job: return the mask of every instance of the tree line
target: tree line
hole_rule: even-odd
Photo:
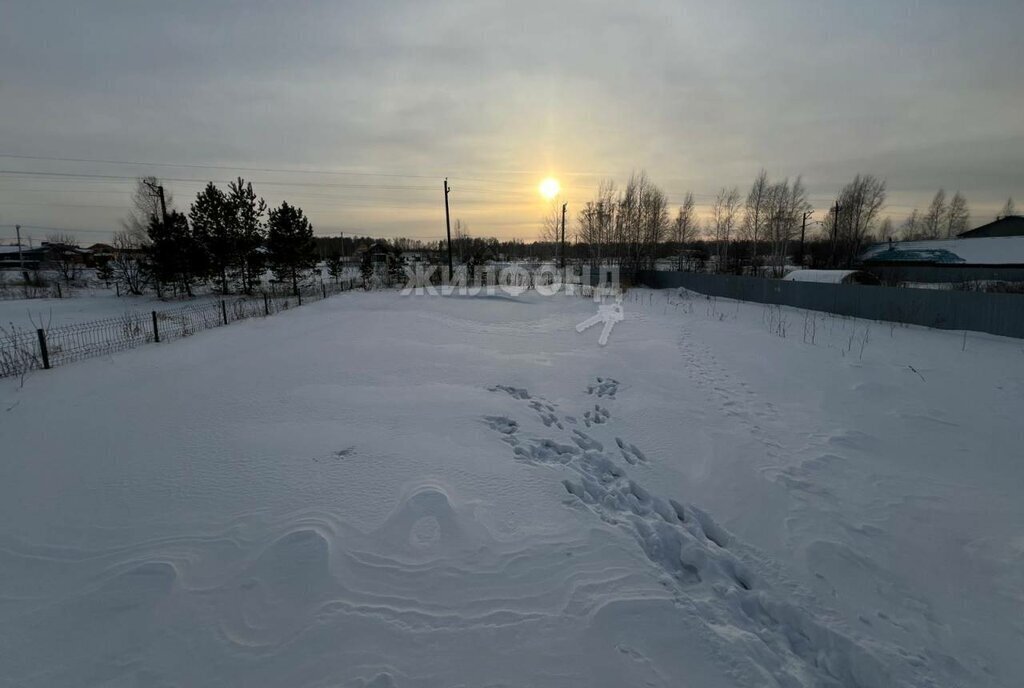
[[[966,198],[958,190],[947,202],[945,191],[940,189],[924,214],[915,209],[897,231],[889,217],[881,217],[887,198],[886,181],[869,174],[859,174],[842,187],[819,221],[814,219],[815,212],[801,178],[773,180],[761,169],[745,195],[738,187],[723,187],[718,191],[703,222],[697,216],[693,192],[687,192],[680,203],[672,210],[665,193],[642,172],[633,174],[621,191],[610,181],[601,182],[595,195],[577,214],[576,244],[567,248],[567,254],[592,263],[617,262],[626,274],[653,267],[656,260],[676,259],[678,269],[710,269],[722,272],[782,273],[790,260],[799,265],[822,268],[851,266],[871,242],[892,239],[918,240],[952,238],[967,230],[970,216]],[[541,242],[546,243],[557,237],[556,215],[542,221]],[[996,218],[1015,215],[1012,197]]]
[[[889,239],[923,240],[954,237],[968,228],[970,214],[965,196],[957,190],[949,199],[941,188],[923,213],[915,209],[899,227],[882,215],[887,197],[886,182],[870,174],[857,174],[816,217],[801,177],[773,179],[762,169],[744,194],[739,187],[722,187],[716,194],[704,219],[698,217],[694,194],[688,191],[677,205],[643,171],[634,173],[620,189],[613,181],[601,181],[594,196],[569,219],[564,247],[561,235],[561,208],[556,205],[544,220],[537,241],[471,236],[468,225],[456,217],[451,228],[453,261],[471,266],[494,260],[559,260],[618,264],[625,275],[652,268],[657,260],[672,260],[676,268],[738,273],[781,274],[789,264],[823,268],[850,266],[871,242]],[[285,202],[271,210],[242,177],[221,188],[211,182],[197,194],[186,213],[174,210],[169,193],[160,204],[157,179],[147,178],[139,180],[124,230],[114,235],[114,258],[101,269],[137,295],[149,286],[191,295],[194,284],[209,283],[222,293],[253,293],[268,269],[297,292],[304,272],[322,259],[333,277],[339,278],[344,268],[344,258],[362,252],[362,273],[372,272],[371,255],[387,255],[389,269],[402,264],[402,253],[423,252],[427,261],[445,262],[447,242],[363,236],[317,237],[301,209]],[[1011,198],[997,217],[1016,214]]]
[[[256,195],[251,183],[239,177],[223,190],[211,182],[197,194],[186,213],[173,209],[173,200],[154,177],[139,179],[133,195],[132,210],[121,231],[113,237],[113,257],[102,269],[133,293],[140,295],[147,286],[153,286],[159,294],[168,289],[191,296],[197,284],[212,283],[223,295],[235,291],[250,294],[260,285],[268,268],[279,280],[288,282],[296,294],[304,272],[315,265],[317,256],[312,226],[301,209],[286,202],[275,208],[269,208],[264,200]]]

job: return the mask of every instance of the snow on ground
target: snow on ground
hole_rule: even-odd
[[[158,299],[155,294],[146,294],[139,296],[123,295],[119,297],[114,289],[96,287],[85,289],[76,289],[70,298],[0,299],[0,326],[14,325],[19,328],[56,327],[102,319],[121,317],[127,313],[171,310],[191,305],[196,305],[221,298],[217,295],[201,296],[185,300],[168,299],[164,300]]]
[[[563,297],[401,297],[396,292],[350,293],[278,315],[73,365],[0,386],[0,684],[23,686],[141,685],[350,686],[1015,686],[1024,672],[1024,522],[1021,412],[1024,407],[1024,345],[1015,339],[901,327],[670,292],[633,291],[606,347],[597,345],[597,327],[578,334],[573,327],[597,310],[588,300]]]
[[[95,284],[87,288],[76,288],[69,290],[71,295],[63,298],[0,299],[0,327],[13,326],[24,329],[34,329],[38,327],[57,327],[101,319],[121,317],[127,313],[148,313],[154,310],[159,311],[171,310],[218,300],[222,298],[218,293],[200,293],[210,287],[198,287],[198,296],[190,299],[165,298],[160,300],[152,291],[139,296],[124,294],[118,296],[117,289]],[[288,286],[270,282],[271,274],[268,270],[263,284],[267,289],[288,290]],[[329,283],[332,279],[325,268],[321,268],[318,275],[314,272],[315,285],[321,278]],[[339,279],[355,279],[358,275],[358,268],[347,268]],[[241,294],[230,294],[229,299],[242,298]],[[70,293],[66,286],[65,294]]]

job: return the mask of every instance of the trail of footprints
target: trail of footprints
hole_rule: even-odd
[[[686,582],[699,582],[708,571],[725,572],[734,585],[749,590],[752,586],[752,577],[738,560],[725,550],[729,537],[702,510],[653,495],[627,476],[600,440],[577,428],[571,429],[564,441],[526,435],[516,420],[506,416],[484,416],[485,423],[501,435],[501,439],[512,446],[516,459],[541,464],[562,464],[579,474],[576,480],[562,480],[565,490],[600,515],[603,520],[626,527],[632,531],[651,560],[667,569],[675,579]],[[535,398],[525,389],[499,385],[489,389],[527,402],[527,406],[535,411],[545,426],[563,428],[556,413],[557,406],[541,398]],[[615,448],[627,464],[636,465],[647,462],[647,457],[636,445],[616,436]],[[598,378],[587,390],[588,394],[613,399],[619,383],[611,378]],[[606,407],[596,406],[582,415],[587,425],[607,423],[612,416]]]
[[[530,394],[527,390],[498,384],[489,390],[504,393],[533,410],[546,428],[557,428],[563,432],[559,438],[539,437],[524,431],[519,422],[509,416],[484,416],[484,422],[511,446],[515,459],[535,464],[561,466],[576,474],[561,481],[571,500],[633,536],[649,560],[668,574],[681,604],[698,604],[703,621],[726,642],[735,642],[737,630],[744,636],[756,636],[775,656],[761,665],[784,684],[802,684],[805,679],[846,686],[880,685],[888,682],[881,663],[853,640],[819,623],[810,613],[782,600],[774,599],[749,568],[730,550],[731,538],[706,512],[692,505],[654,495],[630,477],[615,459],[615,450],[629,466],[641,466],[649,460],[637,446],[616,435],[610,452],[602,441],[575,427],[565,433],[565,423],[576,424],[576,417],[559,412],[558,405]],[[610,378],[599,378],[586,389],[588,395],[613,401],[620,383]],[[597,404],[582,415],[585,426],[607,425],[612,417],[608,408]],[[714,603],[694,602],[709,596]]]

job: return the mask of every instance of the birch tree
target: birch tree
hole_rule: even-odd
[[[967,231],[970,217],[969,211],[965,197],[957,190],[949,203],[946,214],[946,227],[945,236],[948,238],[954,238],[961,233]]]
[[[945,232],[947,221],[946,195],[944,190],[940,189],[935,195],[927,210],[921,219],[921,236],[925,239],[938,239]]]
[[[733,236],[740,206],[740,193],[738,188],[734,187],[730,189],[723,187],[716,196],[712,209],[711,228],[712,237],[715,242],[718,260],[717,271],[721,272],[725,270],[729,257],[729,249]]]

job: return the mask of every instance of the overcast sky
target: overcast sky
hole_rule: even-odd
[[[40,239],[52,228],[82,229],[81,240],[104,240],[125,213],[131,177],[150,173],[165,178],[179,208],[187,205],[202,180],[226,180],[243,173],[270,202],[291,201],[305,208],[319,234],[346,232],[438,238],[444,234],[442,179],[451,177],[453,215],[467,222],[472,234],[533,239],[546,208],[535,187],[549,173],[561,180],[571,210],[592,194],[602,176],[624,181],[633,169],[643,169],[677,201],[690,189],[704,205],[722,185],[747,187],[762,166],[772,178],[803,176],[820,213],[840,186],[861,171],[884,177],[890,188],[888,211],[898,223],[915,205],[924,207],[939,187],[966,193],[975,223],[987,222],[1011,194],[1024,206],[1024,2],[879,1],[556,2],[428,1],[190,2],[5,0],[0,5],[0,157],[0,231],[0,240],[12,238],[16,222]],[[301,174],[279,170],[328,170],[361,174]],[[76,176],[12,175],[11,171],[91,175]],[[160,163],[165,165],[111,164],[97,161]]]

